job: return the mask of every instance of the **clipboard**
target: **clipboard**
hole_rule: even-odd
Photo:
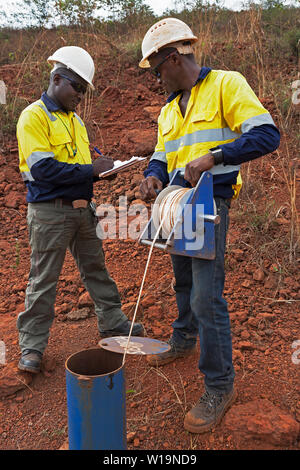
[[[148,158],[146,157],[137,157],[135,156],[130,159],[130,160],[119,163],[118,165],[107,171],[103,172],[99,174],[99,178],[104,178],[111,175],[119,172],[126,169],[131,166],[139,162],[143,161]],[[117,164],[115,163],[120,162],[118,161],[114,163]]]

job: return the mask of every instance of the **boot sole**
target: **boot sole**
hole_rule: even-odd
[[[40,373],[41,369],[32,368],[29,366],[20,365],[19,363],[18,368],[19,370],[32,373],[35,374],[36,374]]]
[[[235,390],[232,396],[232,397],[229,402],[228,402],[224,408],[224,409],[216,421],[212,423],[210,423],[206,425],[199,425],[201,426],[194,425],[184,422],[184,429],[192,433],[196,433],[199,434],[204,433],[212,429],[219,424],[226,412],[237,398],[237,393]]]
[[[147,363],[152,366],[155,367],[159,367],[159,366],[167,364],[176,360],[176,359],[183,358],[187,357],[191,355],[196,351],[196,347],[184,353],[177,353],[175,357],[170,357],[163,359],[156,359],[150,355],[149,354],[146,358]]]
[[[99,332],[101,338],[107,338],[111,337],[120,336],[128,337],[129,332],[125,334],[123,333],[118,332],[104,333]],[[145,337],[144,336],[144,331],[143,331],[138,334],[133,334],[133,331],[131,336]]]

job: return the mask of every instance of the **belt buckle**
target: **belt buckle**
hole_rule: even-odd
[[[81,199],[77,200],[73,200],[72,202],[72,205],[74,209],[81,208],[86,208],[88,204],[88,201]]]

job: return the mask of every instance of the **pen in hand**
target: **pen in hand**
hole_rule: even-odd
[[[94,151],[96,151],[99,155],[103,156],[102,152],[96,147],[94,147]]]

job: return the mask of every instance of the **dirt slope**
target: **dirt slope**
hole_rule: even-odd
[[[158,370],[149,367],[142,356],[128,356],[126,362],[127,416],[128,449],[299,449],[300,395],[299,371],[300,367],[299,322],[299,297],[300,277],[295,266],[282,271],[279,256],[270,257],[267,242],[265,252],[260,249],[265,241],[257,230],[252,230],[240,203],[235,202],[232,209],[226,261],[227,276],[225,294],[228,301],[232,324],[234,359],[238,397],[235,405],[214,431],[199,436],[186,433],[183,428],[184,415],[203,393],[203,379],[197,368],[200,348],[190,359],[181,359]],[[6,364],[0,367],[0,449],[59,449],[66,441],[68,435],[64,361],[72,353],[97,345],[99,339],[92,304],[86,293],[72,258],[68,253],[57,289],[56,315],[44,361],[43,372],[37,376],[16,372],[19,356],[16,317],[24,309],[24,294],[29,270],[30,252],[27,234],[25,192],[18,171],[17,143],[15,139],[6,139],[0,151],[0,205],[1,209],[0,248],[1,263],[0,338],[6,345]],[[89,130],[91,143],[116,159],[126,159],[133,155],[150,156],[156,141],[156,118],[164,99],[152,79],[130,64],[125,66],[116,85],[113,64],[107,62],[97,80],[98,98],[92,102]],[[170,334],[172,321],[177,317],[173,286],[173,278],[169,256],[155,249],[146,281],[138,317],[144,324],[149,337],[166,340]],[[104,241],[108,269],[118,285],[126,313],[131,316],[136,303],[149,249],[130,239]],[[288,200],[283,180],[271,180],[274,168],[280,171],[276,154],[267,156],[251,166],[251,178],[247,191],[251,190],[258,216],[265,213],[271,191],[275,202]],[[98,205],[105,202],[118,207],[119,197],[126,194],[131,203],[139,198],[138,185],[146,164],[141,164],[133,170],[121,173],[114,181],[95,184],[95,199]],[[280,231],[283,240],[287,239],[288,221],[282,212],[268,235]],[[6,82],[13,81],[14,67],[6,67],[1,71]],[[78,320],[71,319],[69,314],[79,310]],[[257,181],[264,186],[266,192],[258,192]],[[270,101],[265,104],[270,110],[276,114]]]

